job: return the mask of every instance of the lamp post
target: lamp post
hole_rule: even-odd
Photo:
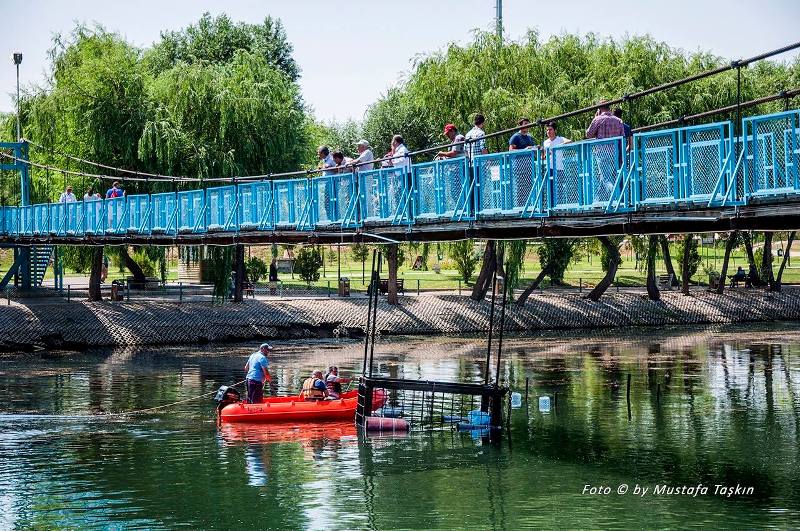
[[[16,68],[17,107],[17,142],[21,141],[21,129],[20,106],[20,100],[19,77],[19,67],[22,62],[23,56],[22,52],[14,52],[12,58]]]

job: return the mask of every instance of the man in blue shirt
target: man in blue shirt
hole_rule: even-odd
[[[527,118],[522,118],[518,121],[518,125],[521,126],[520,130],[512,135],[509,140],[509,150],[515,150],[531,148],[535,148],[536,145],[532,137],[529,133],[529,128],[530,120]]]
[[[124,196],[124,191],[121,187],[120,183],[116,180],[106,194],[106,198],[115,198]]]
[[[265,380],[271,382],[272,378],[268,370],[269,364],[267,356],[274,348],[269,344],[265,343],[260,346],[259,351],[252,353],[245,366],[247,390],[247,403],[261,403],[263,400],[263,388]]]

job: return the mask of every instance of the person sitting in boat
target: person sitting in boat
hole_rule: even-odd
[[[306,379],[303,384],[302,388],[301,395],[305,400],[323,400],[328,397],[329,394],[324,380],[322,371],[317,370],[313,372],[312,377]]]
[[[334,399],[338,399],[342,392],[342,388],[341,384],[349,382],[351,378],[343,378],[339,376],[339,370],[337,366],[330,366],[325,377],[325,382],[328,390],[329,396]]]

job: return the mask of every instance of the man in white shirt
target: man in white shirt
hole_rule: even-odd
[[[320,146],[317,151],[320,162],[318,168],[325,170],[322,175],[332,175],[336,172],[332,168],[336,168],[336,164],[331,155],[328,146]]]
[[[67,186],[66,191],[61,194],[59,200],[60,204],[61,203],[77,202],[76,196],[73,194],[73,190],[71,186]]]
[[[483,154],[487,154],[488,150],[486,146],[484,127],[485,119],[482,114],[477,114],[474,119],[474,126],[465,136],[466,142],[466,155],[472,161],[476,155]]]
[[[355,166],[355,172],[374,170],[374,164],[370,164],[374,159],[374,155],[367,140],[360,140],[356,145],[359,155],[353,162],[354,164],[365,163],[365,164]]]
[[[557,126],[555,122],[549,122],[546,127],[547,138],[543,141],[543,146],[548,157],[551,153],[550,149],[559,145],[570,143],[572,140],[557,135]],[[558,172],[563,172],[564,168],[563,158],[563,154],[560,150],[555,152],[555,168],[551,166],[549,169],[551,176],[554,169]]]
[[[410,159],[407,155],[409,152],[404,144],[404,140],[401,135],[394,135],[391,142],[392,149],[383,157],[391,157],[390,164],[389,165],[396,168],[405,168],[406,174],[410,169],[411,164]]]

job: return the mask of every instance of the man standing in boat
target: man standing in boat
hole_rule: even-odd
[[[247,372],[246,376],[247,392],[247,403],[261,403],[263,400],[263,393],[264,381],[273,381],[268,370],[269,362],[267,355],[274,349],[270,344],[265,343],[260,346],[259,350],[251,354],[244,368]]]

